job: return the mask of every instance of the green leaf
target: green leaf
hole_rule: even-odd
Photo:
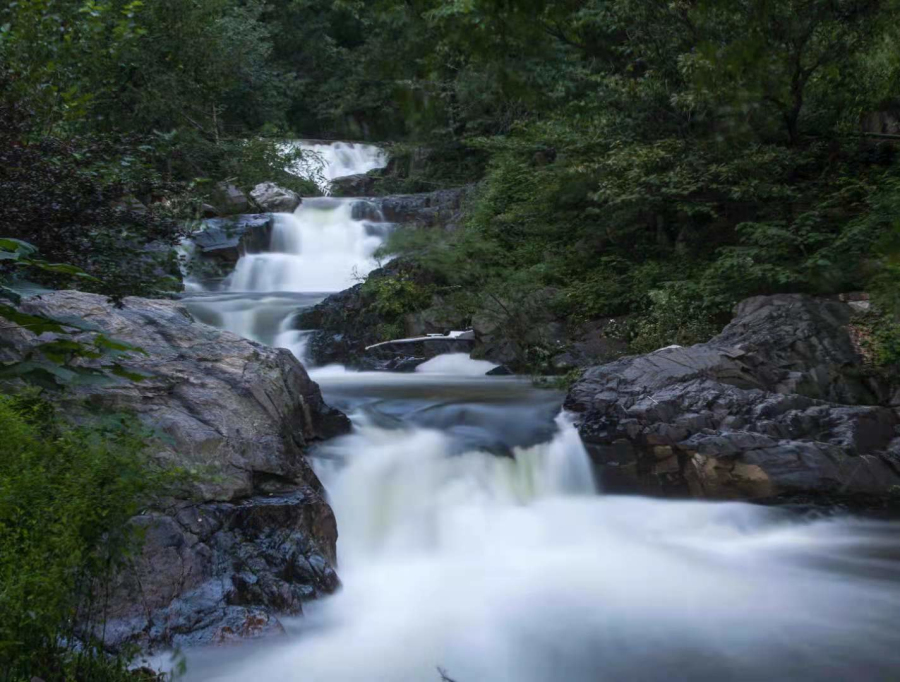
[[[136,352],[147,356],[148,354],[144,349],[127,343],[110,338],[100,333],[94,340],[95,345],[99,348],[107,350],[126,352]]]
[[[23,313],[10,306],[4,305],[0,305],[0,316],[38,335],[46,332],[61,333],[66,333],[65,329],[58,321],[45,317]]]
[[[27,242],[12,238],[0,238],[0,251],[16,253],[23,256],[28,256],[37,252],[37,248]]]
[[[91,350],[83,344],[77,341],[66,339],[59,339],[40,345],[35,349],[57,364],[62,364],[74,357],[83,357],[91,359],[99,359],[103,354]]]
[[[104,367],[110,370],[113,375],[130,380],[130,381],[139,382],[152,377],[152,375],[140,373],[128,370],[118,363],[115,363]]]
[[[11,288],[0,284],[0,298],[4,298],[9,300],[17,304],[21,301],[21,296],[18,292]]]

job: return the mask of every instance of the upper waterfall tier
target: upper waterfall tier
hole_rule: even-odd
[[[292,148],[311,153],[315,158],[303,162],[296,170],[305,175],[321,166],[316,174],[318,183],[323,192],[328,193],[332,180],[341,177],[366,173],[371,170],[385,167],[389,158],[383,149],[369,144],[337,141],[333,142],[298,140],[289,143]]]

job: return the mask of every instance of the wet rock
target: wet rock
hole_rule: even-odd
[[[224,218],[217,218],[205,220],[200,231],[191,236],[201,257],[213,258],[233,265],[243,253],[258,253],[266,250],[270,241],[274,220],[270,214],[247,214]]]
[[[145,376],[142,381],[121,380],[107,386],[79,385],[68,391],[69,413],[77,416],[82,405],[90,406],[83,419],[93,411],[131,413],[157,435],[147,446],[155,458],[197,473],[188,499],[173,501],[166,511],[138,517],[135,522],[147,529],[142,554],[125,574],[109,605],[116,624],[109,631],[110,643],[140,642],[211,641],[226,625],[236,632],[235,621],[298,611],[302,601],[333,590],[337,583],[332,567],[336,534],[330,508],[322,497],[321,485],[303,456],[310,443],[348,431],[348,418],[324,403],[317,385],[288,351],[266,347],[194,321],[183,304],[171,301],[125,298],[118,308],[102,296],[63,290],[23,300],[22,311],[57,318],[78,317],[108,336],[144,350],[117,360],[126,372]],[[37,336],[22,327],[0,329],[0,361],[20,359],[54,335]],[[84,332],[75,338],[91,344],[93,332]],[[83,366],[96,366],[97,360],[83,360]]]
[[[385,221],[394,223],[413,224],[428,227],[439,226],[449,230],[455,229],[461,218],[461,211],[463,203],[472,190],[473,185],[459,188],[440,190],[429,193],[387,196],[370,200],[371,204],[376,207]]]
[[[337,197],[363,197],[370,196],[377,180],[373,175],[363,173],[340,177],[333,179],[330,186],[330,195]]]
[[[305,602],[333,592],[340,585],[334,568],[337,528],[330,508],[315,489],[304,487],[287,494],[251,497],[238,503],[179,504],[171,513],[142,516],[135,521],[144,529],[146,539],[142,552],[116,584],[106,629],[108,644],[115,646],[131,641],[172,646],[225,642],[237,639],[253,638],[283,631],[276,614],[301,614]]]
[[[342,364],[358,369],[402,371],[411,371],[419,364],[442,352],[456,352],[474,347],[470,340],[461,344],[434,342],[419,345],[393,344],[369,351],[365,348],[383,341],[382,330],[387,325],[401,327],[400,334],[405,337],[423,336],[429,334],[445,334],[450,331],[464,329],[466,321],[445,310],[439,297],[434,298],[429,308],[407,314],[398,325],[396,320],[385,318],[373,304],[373,299],[360,284],[349,289],[329,296],[316,306],[300,312],[295,319],[296,328],[308,331],[306,352],[311,361],[317,365]],[[402,260],[396,260],[369,274],[369,278],[396,277],[408,278],[422,286],[428,286],[430,274]],[[451,347],[455,350],[444,350]]]
[[[393,371],[412,371],[419,365],[430,359],[439,355],[451,353],[471,353],[475,343],[474,339],[470,339],[446,337],[432,337],[413,340],[401,340],[394,342],[383,343],[365,350],[359,361],[366,369]]]
[[[600,471],[622,491],[722,499],[761,499],[789,493],[884,494],[900,482],[900,417],[888,405],[890,390],[864,371],[847,331],[851,310],[847,304],[799,295],[781,295],[748,299],[738,306],[734,320],[712,341],[690,347],[669,347],[644,356],[629,357],[589,369],[571,389],[565,407],[579,413],[579,430]]]
[[[510,376],[514,374],[509,368],[504,365],[500,365],[486,372],[486,376]]]
[[[301,198],[297,193],[269,182],[259,184],[250,192],[250,196],[263,211],[274,213],[280,212],[293,213],[301,203]]]

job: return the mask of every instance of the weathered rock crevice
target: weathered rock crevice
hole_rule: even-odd
[[[796,493],[825,495],[886,494],[900,483],[900,405],[892,404],[892,387],[864,367],[848,332],[852,311],[845,303],[799,295],[779,295],[749,299],[738,306],[734,320],[712,341],[685,348],[671,347],[643,356],[628,357],[587,370],[567,395],[566,408],[578,413],[579,430],[609,491],[722,499],[761,499]]]

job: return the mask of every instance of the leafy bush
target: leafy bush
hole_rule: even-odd
[[[406,314],[421,310],[430,303],[433,291],[430,286],[418,283],[411,278],[402,274],[397,276],[369,277],[362,287],[362,294],[378,317],[384,320],[378,329],[379,338],[386,340],[402,337],[405,333],[403,318]]]
[[[707,305],[700,290],[695,284],[689,282],[669,283],[663,288],[650,291],[648,295],[650,303],[647,310],[629,323],[629,350],[634,353],[647,353],[669,345],[687,346],[707,341],[720,331],[723,325],[722,315]]]
[[[129,521],[157,493],[164,489],[172,476],[155,470],[143,454],[145,436],[126,418],[110,422],[102,428],[78,428],[61,426],[52,406],[28,393],[17,396],[0,395],[0,548],[0,662],[0,678],[13,681],[28,680],[35,676],[49,682],[98,682],[134,679],[126,670],[127,657],[108,657],[95,635],[102,635],[105,613],[105,601],[113,574],[124,567],[140,541]]]

